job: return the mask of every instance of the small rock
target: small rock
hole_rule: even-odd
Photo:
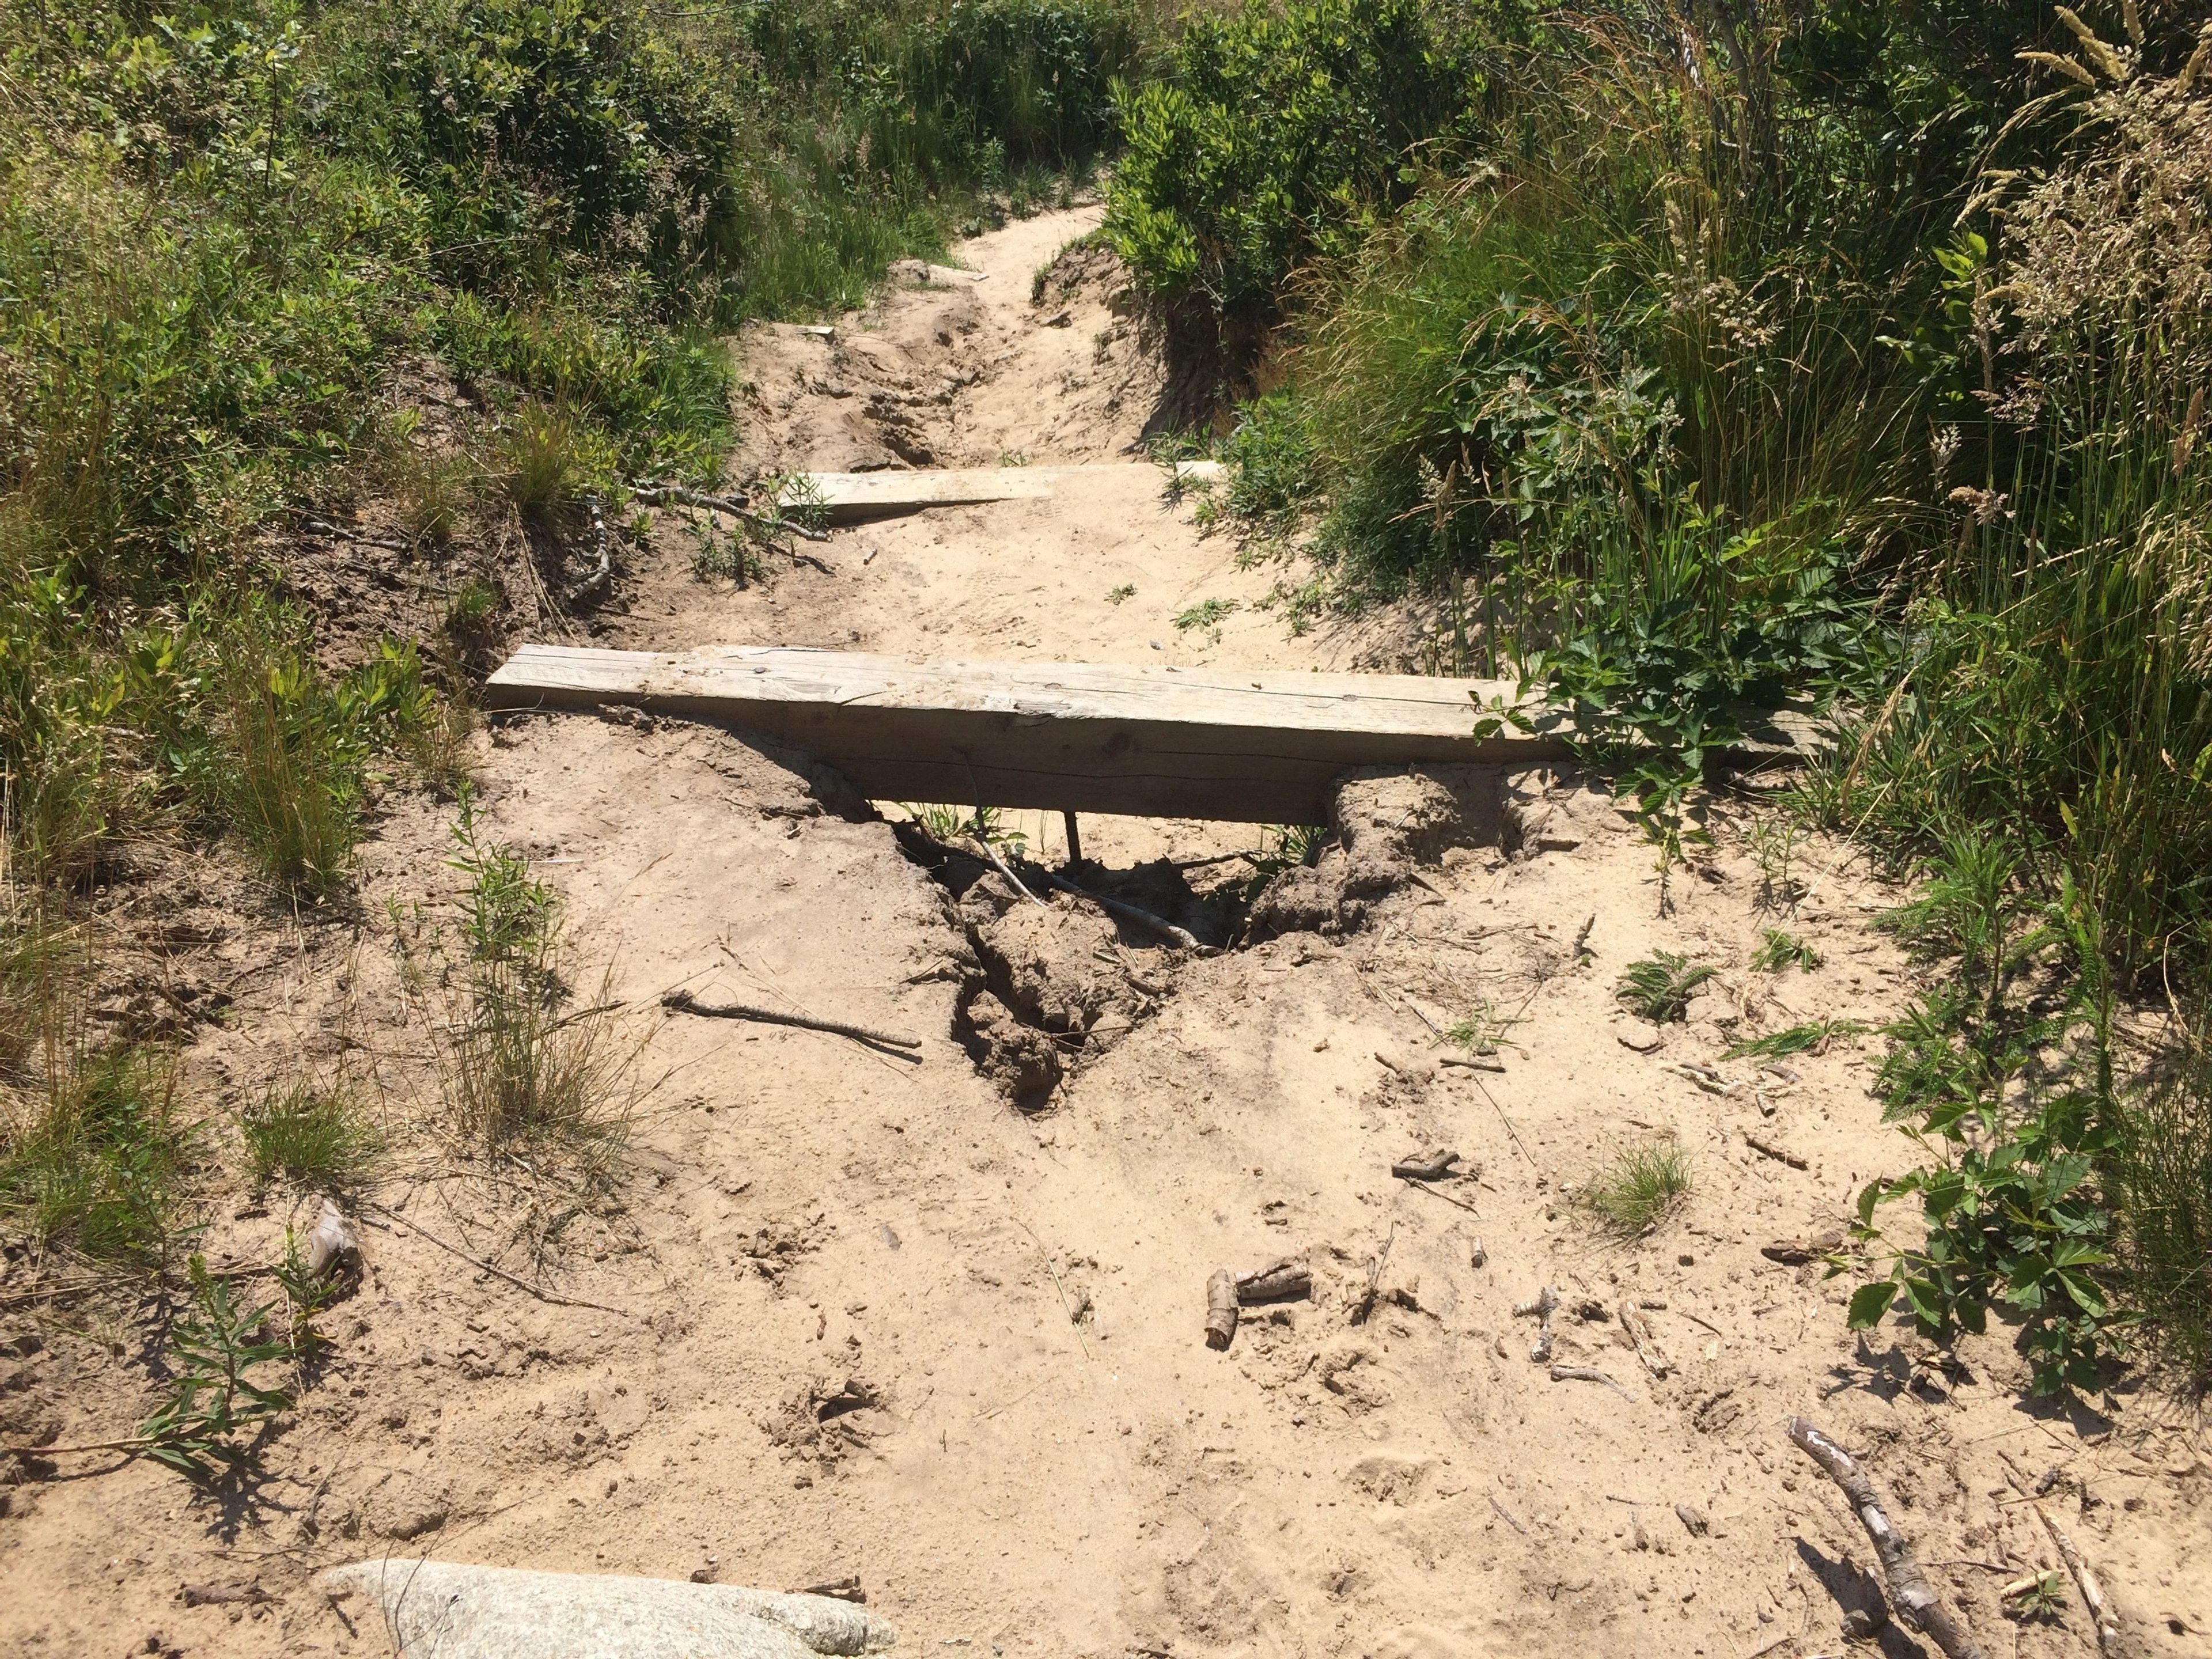
[[[1659,1048],[1662,1040],[1659,1029],[1646,1021],[1623,1021],[1616,1025],[1615,1033],[1617,1040],[1624,1046],[1638,1053],[1650,1053]]]
[[[1678,1517],[1690,1534],[1694,1537],[1705,1537],[1709,1532],[1709,1522],[1700,1511],[1689,1505],[1678,1503],[1674,1507]]]
[[[1478,1269],[1486,1265],[1487,1253],[1483,1243],[1478,1239],[1473,1243],[1470,1255],[1471,1265]]]
[[[1686,1267],[1695,1266],[1696,1258],[1692,1253],[1685,1252],[1678,1255],[1677,1260],[1678,1265]]]

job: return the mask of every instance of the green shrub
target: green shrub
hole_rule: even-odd
[[[1109,189],[1106,231],[1140,285],[1205,348],[1226,348],[1231,369],[1241,369],[1262,330],[1281,315],[1283,291],[1294,270],[1309,259],[1349,252],[1370,216],[1408,198],[1420,162],[1447,159],[1481,89],[1476,9],[1443,0],[1251,0],[1235,12],[1189,15],[1158,80],[1130,85],[1120,96],[1125,148]]]

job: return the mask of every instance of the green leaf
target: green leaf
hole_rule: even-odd
[[[1847,1327],[1854,1331],[1874,1328],[1880,1323],[1896,1297],[1897,1287],[1893,1279],[1885,1279],[1862,1285],[1850,1297],[1847,1312]]]

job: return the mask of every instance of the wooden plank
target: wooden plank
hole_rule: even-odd
[[[1565,744],[1549,732],[1476,736],[1476,701],[1514,696],[1515,683],[1411,677],[1046,663],[932,662],[915,657],[735,646],[669,654],[526,644],[488,682],[488,702],[497,708],[585,707],[611,701],[718,719],[800,746],[839,769],[871,799],[1272,823],[1326,823],[1333,781],[1346,769],[1373,764],[1482,762],[1522,763],[1566,757]]]
[[[1052,497],[1064,483],[1079,482],[1087,476],[1126,479],[1146,474],[1165,484],[1159,469],[1141,464],[1055,468],[1013,467],[966,470],[888,471],[864,473],[814,473],[801,475],[805,483],[785,493],[785,504],[819,500],[833,525],[905,514],[933,507]],[[1188,482],[1207,481],[1220,476],[1221,464],[1207,461],[1176,462],[1175,477]]]

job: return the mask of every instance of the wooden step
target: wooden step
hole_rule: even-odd
[[[813,473],[797,475],[799,482],[783,495],[786,505],[817,501],[826,508],[831,524],[847,523],[937,507],[1051,497],[1064,485],[1076,485],[1089,477],[1118,481],[1147,475],[1164,488],[1168,481],[1167,469],[1144,465],[1114,465],[1063,467],[1011,467],[966,470],[888,471],[863,473]],[[1188,483],[1207,482],[1221,476],[1221,464],[1210,461],[1185,461],[1173,464],[1174,477]]]
[[[1476,735],[1477,702],[1515,696],[1516,683],[1419,677],[1056,663],[932,662],[920,658],[773,647],[724,647],[672,654],[526,644],[489,680],[488,701],[495,708],[576,708],[619,702],[715,719],[798,745],[842,772],[869,799],[1280,823],[1326,823],[1334,780],[1351,768],[1414,763],[1531,763],[1566,758],[1566,745],[1549,732]]]

